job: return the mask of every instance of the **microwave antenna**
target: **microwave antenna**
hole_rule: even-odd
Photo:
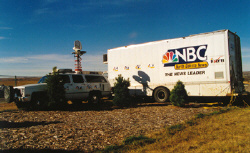
[[[81,60],[82,60],[81,56],[87,52],[85,51],[81,51],[82,47],[82,45],[80,41],[78,40],[77,39],[74,43],[73,51],[74,50],[76,51],[71,53],[74,54],[75,60],[75,71],[77,74],[81,74],[82,72]]]

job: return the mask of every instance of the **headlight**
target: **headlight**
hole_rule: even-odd
[[[22,97],[25,97],[25,89],[23,88],[20,90],[21,92]]]

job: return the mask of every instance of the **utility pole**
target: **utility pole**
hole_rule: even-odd
[[[17,86],[17,77],[15,75],[15,86]]]

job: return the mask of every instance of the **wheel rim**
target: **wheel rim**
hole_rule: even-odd
[[[90,97],[89,102],[93,104],[98,104],[100,102],[100,98],[98,94],[94,94],[90,95]]]
[[[166,98],[166,95],[164,91],[159,91],[157,95],[158,99],[162,101],[163,100]]]
[[[41,103],[40,100],[36,100],[35,104],[36,106],[40,106]]]
[[[154,98],[156,102],[161,102],[159,103],[166,102],[168,100],[169,96],[168,90],[162,87],[160,87],[156,89],[153,95],[154,95]]]
[[[38,99],[35,99],[33,102],[32,108],[35,110],[39,110],[43,109],[42,106],[42,101]]]
[[[93,103],[98,103],[98,99],[96,95],[93,95],[92,98]]]

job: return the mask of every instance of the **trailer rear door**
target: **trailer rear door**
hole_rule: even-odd
[[[242,93],[244,90],[243,80],[242,69],[242,63],[241,52],[240,37],[235,34],[229,31],[228,32],[228,42],[230,62],[230,77],[231,87],[232,91],[234,89],[236,93]]]

